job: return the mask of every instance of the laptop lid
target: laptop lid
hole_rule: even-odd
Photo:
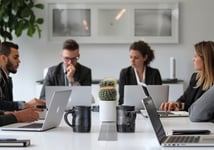
[[[156,107],[158,110],[162,102],[164,102],[168,101],[169,89],[169,85],[148,85],[145,87],[146,86],[136,85],[125,85],[124,88],[124,105],[131,105],[135,106],[135,109],[138,110],[144,109],[143,105],[141,101],[144,98],[148,96],[151,96],[153,99]]]
[[[70,96],[71,94],[71,88],[70,90],[56,91],[54,93],[50,101],[49,110],[48,108],[47,114],[45,118],[44,122],[41,121],[29,123],[17,123],[2,127],[1,130],[10,131],[44,131],[53,128],[57,127],[60,123],[66,107]]]
[[[159,110],[160,105],[164,102],[167,102],[168,101],[169,91],[169,85],[147,85],[146,87],[148,90],[149,95],[147,96],[151,96],[153,100],[157,110],[158,108]]]
[[[46,99],[47,107],[48,107],[50,102],[48,101],[54,92],[60,90],[64,90],[71,89],[72,91],[71,95],[69,99],[69,101],[67,105],[66,109],[73,108],[71,107],[80,105],[87,106],[91,106],[92,100],[92,93],[91,86],[47,86],[45,87],[46,95]]]
[[[175,135],[177,136],[172,135],[170,136],[166,136],[166,133],[160,120],[159,114],[158,113],[156,109],[152,99],[151,97],[147,97],[142,100],[142,102],[148,114],[148,116],[152,125],[153,128],[156,136],[160,145],[165,146],[173,147],[196,146],[214,146],[214,136],[202,136],[196,135],[198,136],[188,135],[182,136]],[[187,141],[183,140],[182,142],[170,142],[169,138],[175,138],[173,137],[179,138],[177,137],[184,138],[198,138],[198,141],[193,143],[189,140]]]
[[[146,97],[148,98],[144,98],[142,101],[144,106],[149,118],[150,118],[151,123],[154,130],[156,136],[158,140],[159,144],[161,144],[161,142],[166,136],[166,134],[163,127],[159,117],[159,115],[156,109],[152,99],[151,97]]]

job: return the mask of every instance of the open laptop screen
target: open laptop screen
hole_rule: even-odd
[[[148,98],[144,98],[143,101],[144,106],[147,112],[155,132],[159,142],[161,145],[161,141],[164,140],[164,139],[166,136],[164,129],[160,120],[159,115],[156,109],[151,97],[146,97]]]
[[[54,92],[60,90],[64,90],[71,89],[72,91],[67,107],[67,109],[74,107],[72,106],[82,105],[87,106],[91,106],[92,98],[92,93],[91,86],[47,86],[45,87],[46,95],[46,99],[47,107],[48,107],[50,102],[48,101]]]
[[[141,101],[144,98],[150,96],[153,98],[156,107],[158,110],[162,102],[164,102],[168,101],[169,89],[169,85],[149,85],[145,86],[139,85],[125,85],[124,88],[124,105],[130,105],[135,106],[135,109],[138,110],[144,109],[143,105]]]

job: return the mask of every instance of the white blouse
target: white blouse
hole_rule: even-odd
[[[138,85],[142,85],[146,86],[145,81],[145,76],[146,68],[144,68],[143,75],[143,81],[141,82],[137,73],[136,68],[134,68],[135,75],[137,80],[137,83]]]

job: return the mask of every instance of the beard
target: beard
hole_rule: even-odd
[[[6,65],[6,70],[7,68],[8,72],[13,73],[15,74],[17,71],[14,66],[8,58],[8,61]]]

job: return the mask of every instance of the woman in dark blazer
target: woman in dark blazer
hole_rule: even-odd
[[[194,68],[197,72],[193,73],[190,80],[188,87],[180,98],[178,98],[176,102],[166,102],[161,104],[160,109],[167,111],[174,110],[183,110],[188,111],[188,110],[192,104],[198,100],[206,91],[214,85],[214,42],[210,41],[202,41],[194,45],[195,53],[193,58]]]
[[[145,83],[143,84],[152,85],[161,85],[162,83],[162,81],[160,73],[158,69],[150,67],[149,65],[150,63],[154,58],[154,53],[153,51],[147,43],[143,41],[137,41],[130,45],[129,51],[131,66],[122,69],[120,73],[119,82],[119,105],[123,104],[124,92],[124,85],[139,85]]]

